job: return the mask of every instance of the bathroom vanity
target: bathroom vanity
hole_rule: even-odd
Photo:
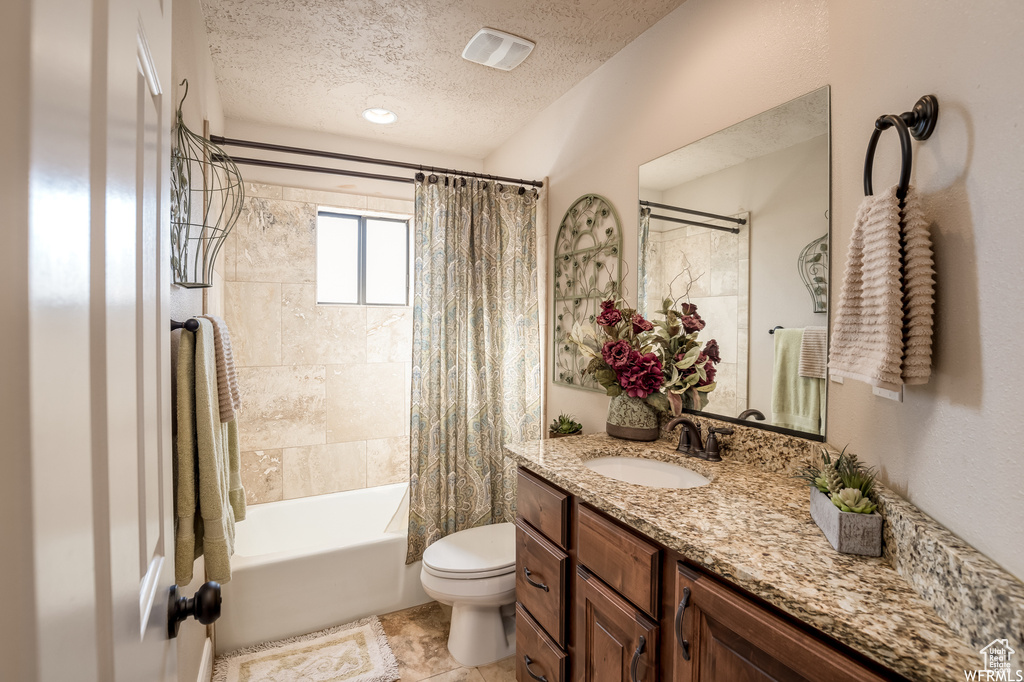
[[[835,553],[808,516],[806,489],[801,483],[746,462],[728,460],[714,464],[682,458],[667,440],[642,445],[598,435],[509,445],[507,452],[519,463],[517,520],[517,680],[556,682],[606,680],[637,682],[676,681],[945,679],[975,665],[976,655],[884,560]],[[711,480],[707,485],[686,489],[669,489],[626,483],[591,471],[584,462],[609,455],[677,462]]]

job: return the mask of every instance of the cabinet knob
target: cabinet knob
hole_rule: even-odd
[[[168,604],[168,637],[174,639],[177,635],[181,621],[185,620],[191,616],[204,625],[209,625],[218,619],[221,611],[221,586],[216,582],[211,581],[202,585],[191,599],[184,597],[179,597],[177,586],[171,586]]]

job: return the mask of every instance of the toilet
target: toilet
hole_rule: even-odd
[[[424,553],[421,580],[425,592],[440,603],[452,606],[452,612],[448,648],[454,659],[464,666],[474,667],[497,661],[515,654],[515,526],[511,523],[501,523],[464,530],[443,538],[430,545]]]

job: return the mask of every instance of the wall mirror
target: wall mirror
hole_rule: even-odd
[[[818,440],[824,440],[826,392],[825,363],[828,325],[830,169],[829,90],[826,86],[641,165],[639,171],[638,307],[645,316],[657,313],[665,299],[694,304],[706,325],[699,338],[718,340],[721,358],[716,375],[716,386],[701,414]]]

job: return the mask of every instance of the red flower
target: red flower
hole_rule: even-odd
[[[597,324],[603,326],[613,326],[621,321],[622,317],[620,312],[613,308],[606,309],[596,318]]]
[[[694,313],[685,315],[680,318],[680,322],[687,334],[700,331],[707,325],[695,311],[695,306],[689,306],[694,309]]]
[[[639,313],[635,313],[632,319],[633,331],[634,335],[638,334],[642,331],[649,331],[653,329],[653,324],[649,321],[643,318]]]
[[[616,307],[614,300],[610,299],[604,301],[600,303],[602,311],[614,310]]]
[[[716,364],[721,361],[719,346],[715,339],[711,339],[706,344],[703,350],[703,354],[707,356],[710,360]]]
[[[639,354],[631,348],[628,342],[624,340],[617,341],[609,341],[605,343],[602,349],[602,356],[606,363],[617,373],[634,362],[633,356],[639,357]]]
[[[634,352],[636,356],[635,361],[631,366],[616,374],[622,388],[630,397],[644,398],[660,389],[664,381],[662,363],[654,353],[641,354]]]

